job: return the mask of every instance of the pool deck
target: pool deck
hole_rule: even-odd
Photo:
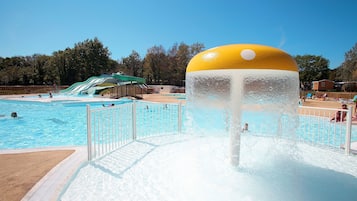
[[[53,98],[45,97],[38,97],[38,95],[32,94],[25,94],[23,95],[1,95],[0,97],[0,101],[1,99],[10,100],[24,101],[43,102],[48,102],[65,101],[84,102],[95,102],[110,101],[114,101],[118,99],[110,99],[110,98],[106,96],[100,97],[91,97],[71,96],[60,96],[54,95]]]
[[[16,154],[34,152],[47,151],[70,150],[74,150],[74,152],[54,167],[42,178],[28,191],[22,199],[22,201],[37,201],[44,200],[48,201],[53,200],[57,200],[60,194],[67,183],[78,169],[87,159],[87,149],[86,145],[81,147],[58,147],[52,148],[30,149],[8,150],[0,150],[0,154]]]
[[[64,187],[78,169],[82,163],[87,160],[86,156],[87,156],[87,147],[71,147],[76,151],[56,166],[49,172],[23,197],[22,201],[29,201],[50,200],[57,200]],[[63,149],[69,149],[67,147]],[[55,149],[58,150],[60,149]]]
[[[121,100],[119,99],[112,99],[108,96],[82,97],[84,96],[58,96],[54,94],[53,98],[45,97],[40,97],[39,98],[37,94],[22,94],[18,95],[0,95],[0,99],[7,100],[11,100],[35,102],[41,102],[46,103],[63,101],[84,102],[101,102],[105,101],[108,102],[113,101],[113,102]],[[143,94],[143,99],[141,99],[145,101],[158,102],[173,103],[177,103],[181,102],[183,103],[186,101],[183,99],[179,99],[180,96],[175,95],[163,94]],[[136,98],[128,97],[122,97],[125,98],[135,99]]]

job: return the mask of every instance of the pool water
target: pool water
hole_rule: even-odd
[[[16,149],[65,146],[81,146],[87,144],[87,138],[86,105],[89,104],[93,108],[102,107],[102,104],[125,104],[133,101],[129,99],[120,99],[118,100],[91,102],[84,102],[65,100],[48,102],[20,101],[0,100],[0,149]],[[158,110],[163,105],[157,104],[151,104],[143,102],[143,104],[137,104],[137,118],[138,126],[137,131],[141,136],[157,132],[163,130],[170,132],[177,131],[176,125],[169,122],[177,122],[177,113],[172,110]],[[292,136],[297,136],[305,141],[315,142],[318,141],[322,144],[332,145],[338,147],[344,142],[345,132],[345,126],[337,127],[326,119],[323,130],[319,122],[314,123],[302,116],[300,118],[300,126]],[[275,122],[268,123],[274,119],[269,116],[265,117],[261,115],[243,113],[243,122],[249,122],[249,133],[268,136],[270,135],[274,136],[278,128],[270,126]],[[202,115],[202,120],[205,124],[205,128],[219,132],[225,129],[225,118],[221,113],[212,111],[212,114],[214,122],[210,122]],[[153,119],[160,118],[160,124],[154,126],[146,119]],[[353,125],[352,132],[352,141],[357,141],[357,130]],[[307,122],[309,131],[317,134],[313,135],[304,135]],[[329,136],[332,130],[339,129],[336,136]],[[284,135],[287,134],[292,134],[292,129],[288,126]],[[18,118],[15,119],[10,116],[12,112],[17,112]],[[283,125],[289,125],[288,121]],[[197,128],[194,132],[198,133]],[[183,108],[183,114],[186,109]],[[264,124],[261,122],[269,122]]]
[[[102,107],[102,104],[107,104],[111,103],[120,104],[132,101],[128,99],[122,99],[108,102],[104,101],[94,102],[58,101],[41,103],[42,102],[24,101],[16,101],[0,100],[0,149],[13,149],[32,148],[49,147],[86,145],[86,105],[89,104],[93,107]],[[19,118],[11,118],[11,112],[17,112]]]

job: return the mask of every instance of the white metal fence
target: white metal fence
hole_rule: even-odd
[[[300,121],[297,133],[299,133],[298,140],[314,144],[332,147],[333,148],[344,148],[347,155],[350,153],[352,132],[352,108],[350,105],[347,110],[345,109],[338,109],[324,108],[312,107],[300,106],[298,111],[300,115]],[[333,119],[337,119],[337,112],[346,113],[346,118],[342,121],[330,120]],[[357,138],[356,134],[355,132],[354,137]]]
[[[92,160],[112,151],[135,140],[153,136],[179,134],[183,129],[183,125],[185,113],[184,105],[175,103],[157,103],[141,101],[135,102],[116,105],[113,107],[91,108],[87,105],[87,123],[88,145],[88,160]],[[298,122],[296,127],[289,120],[289,118],[281,118],[276,129],[268,126],[272,124],[258,124],[262,121],[256,121],[248,126],[251,131],[255,130],[254,134],[259,135],[274,135],[274,133],[282,133],[282,138],[293,138],[298,141],[340,149],[342,144],[345,149],[346,154],[350,154],[351,140],[351,118],[352,110],[351,106],[348,110],[339,110],[347,113],[346,121],[342,122],[331,123],[329,118],[335,115],[338,109],[321,108],[300,106],[298,110],[299,114]],[[291,132],[292,127],[297,132]],[[353,137],[357,139],[357,134]],[[291,133],[297,133],[292,136]]]
[[[182,104],[166,104],[147,102],[142,101],[138,102],[134,101],[135,102],[116,105],[112,107],[94,108],[92,110],[88,104],[87,109],[87,132],[88,160],[92,160],[99,157],[135,140],[153,136],[177,134],[181,132],[182,126],[182,114],[183,116]]]

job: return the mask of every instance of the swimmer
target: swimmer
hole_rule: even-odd
[[[101,105],[104,107],[112,107],[116,105],[113,103],[108,105],[107,106],[103,104]]]
[[[12,112],[11,115],[12,118],[17,118],[18,116],[16,112]]]
[[[242,128],[242,132],[248,131],[248,123],[245,123],[244,127]]]

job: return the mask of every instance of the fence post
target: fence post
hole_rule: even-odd
[[[136,140],[136,136],[137,138],[136,133],[136,101],[134,100],[132,104],[132,139],[135,140]]]
[[[86,105],[87,117],[87,147],[88,157],[88,161],[91,161],[92,157],[92,147],[91,130],[91,118],[90,105],[88,104]]]
[[[348,109],[346,120],[347,118],[346,125],[346,129],[345,146],[345,154],[348,155],[350,154],[351,144],[351,136],[352,120],[352,106],[350,105],[349,104]]]
[[[181,133],[182,129],[182,102],[180,101],[178,105],[178,132]]]

